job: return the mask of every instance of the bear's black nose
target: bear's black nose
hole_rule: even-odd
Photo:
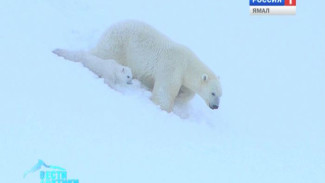
[[[209,107],[212,109],[218,109],[220,107],[217,105],[213,105]]]

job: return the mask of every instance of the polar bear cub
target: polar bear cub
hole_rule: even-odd
[[[132,84],[132,73],[130,68],[128,67],[123,66],[117,63],[115,60],[111,59],[102,59],[93,55],[92,55],[85,51],[71,51],[63,49],[54,49],[53,53],[66,59],[72,61],[76,62],[80,62],[86,67],[97,75],[103,78],[105,83],[111,87],[118,85],[128,84]]]

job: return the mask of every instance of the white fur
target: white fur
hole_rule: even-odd
[[[222,93],[219,80],[209,68],[203,64],[195,54],[185,46],[174,42],[150,26],[144,23],[136,21],[127,21],[112,25],[102,37],[96,47],[89,52],[102,59],[114,59],[122,65],[129,66],[132,70],[133,76],[149,88],[152,89],[152,101],[160,106],[164,110],[170,112],[173,108],[175,100],[184,103],[192,99],[195,93],[199,94],[212,109],[216,109],[219,105],[219,99]]]
[[[144,23],[136,21],[127,21],[112,25],[102,37],[96,47],[90,51],[92,54],[103,59],[115,59],[121,64],[130,67],[132,70],[134,78],[140,80],[143,84],[152,89],[152,98],[153,102],[161,106],[161,108],[167,111],[171,111],[174,105],[175,100],[182,102],[186,102],[194,97],[195,93],[199,94],[211,108],[215,108],[219,106],[219,99],[222,94],[219,78],[215,76],[213,72],[208,67],[204,65],[194,53],[186,47],[180,44],[174,42],[150,26]]]
[[[104,82],[110,86],[113,87],[118,84],[131,84],[132,82],[132,73],[130,68],[123,66],[119,64],[114,60],[110,59],[106,59],[104,60],[88,53],[89,52],[81,51],[72,51],[61,49],[57,49],[52,52],[57,55],[69,60],[76,62],[80,62],[86,67],[96,74],[100,77],[104,78]]]

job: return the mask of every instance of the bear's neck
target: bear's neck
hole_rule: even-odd
[[[211,79],[216,78],[212,71],[200,61],[195,59],[189,62],[186,70],[185,73],[183,81],[183,85],[194,92],[197,93],[200,91],[202,82],[202,76],[203,74],[207,74],[210,80]]]
[[[198,86],[200,85],[200,81],[192,80],[192,81],[190,80],[191,76],[187,77],[189,76],[185,76],[184,79],[183,86],[187,88],[196,93],[198,92],[199,88]]]

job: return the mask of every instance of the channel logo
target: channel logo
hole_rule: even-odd
[[[68,179],[67,176],[67,172],[64,168],[57,166],[49,165],[44,162],[45,161],[39,160],[38,161],[31,169],[30,169],[25,172],[23,177],[25,178],[28,175],[37,171],[45,168],[46,171],[40,171],[40,183],[79,183],[79,179]]]
[[[250,0],[250,14],[253,15],[295,15],[296,13],[296,0]]]

